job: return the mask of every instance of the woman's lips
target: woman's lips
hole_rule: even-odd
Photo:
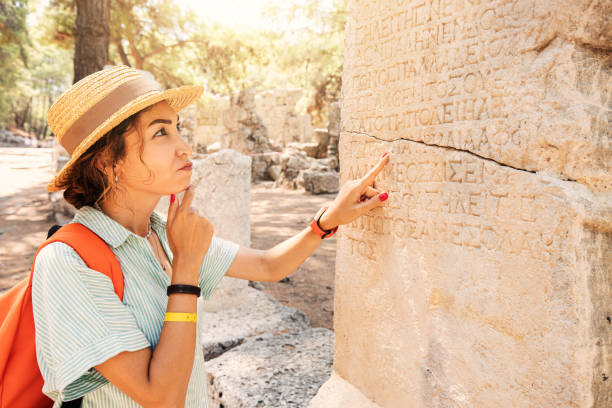
[[[181,168],[178,170],[186,170],[191,171],[192,169],[192,163],[190,163]]]

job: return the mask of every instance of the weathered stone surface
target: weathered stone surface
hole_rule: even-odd
[[[195,187],[195,194],[192,205],[201,215],[206,217],[214,226],[216,236],[232,241],[246,247],[250,246],[250,196],[251,174],[251,158],[229,149],[225,149],[200,159],[193,159],[192,183]],[[203,301],[202,310],[211,311],[235,307],[244,297],[242,292],[247,287],[248,281],[228,277],[224,277],[211,296],[210,300]],[[169,201],[168,197],[163,196],[155,210],[163,217],[166,218]],[[178,196],[182,201],[182,193]]]
[[[180,117],[180,131],[181,137],[183,137],[189,145],[194,147],[195,151],[203,149],[197,145],[201,144],[195,139],[195,131],[197,127],[197,110],[196,105],[192,104],[184,109],[179,113]]]
[[[310,115],[298,115],[296,105],[300,99],[304,94],[304,89],[297,89],[273,89],[260,92],[255,96],[255,104],[257,113],[263,120],[268,130],[269,138],[276,143],[283,146],[290,142],[310,142],[312,135]]]
[[[317,151],[316,158],[323,158],[327,157],[327,152],[329,144],[330,136],[329,138],[329,133],[327,129],[318,129],[313,130],[313,140],[317,145]]]
[[[194,131],[194,138],[197,143],[209,146],[214,143],[222,141],[220,136],[228,132],[223,123],[223,114],[230,106],[230,100],[229,96],[213,96],[209,94],[204,94],[196,117],[197,125]]]
[[[327,155],[329,157],[338,157],[338,145],[340,133],[341,119],[341,108],[339,102],[335,102],[329,105],[328,122],[328,129],[329,139]],[[338,166],[335,170],[339,170]]]
[[[318,144],[314,142],[299,143],[295,142],[287,143],[287,147],[290,147],[303,152],[304,153],[309,157],[313,158],[317,158],[318,150]]]
[[[223,123],[227,131],[221,138],[222,146],[232,149],[244,154],[260,153],[272,150],[274,149],[268,138],[267,130],[261,118],[257,113],[255,109],[255,92],[251,89],[246,89],[232,95],[230,102],[230,108],[223,112]]]
[[[612,386],[608,379],[612,365],[612,326],[610,319],[612,288],[612,194],[592,192],[584,185],[510,168],[465,152],[408,141],[380,142],[368,136],[345,134],[340,149],[342,167],[341,182],[362,176],[372,158],[391,150],[391,160],[375,181],[378,189],[391,192],[387,206],[375,210],[339,230],[335,294],[334,327],[336,335],[334,370],[370,399],[384,407],[433,407],[546,406],[607,407],[612,405]]]
[[[335,292],[335,372],[370,401],[384,407],[612,407],[612,321],[609,314],[612,307],[612,62],[610,58],[612,23],[609,0],[379,1],[353,0],[349,5],[344,62],[340,145],[341,183],[363,176],[383,152],[391,151],[390,162],[376,179],[375,188],[391,193],[387,203],[339,230]],[[333,383],[320,392],[320,401],[332,401]],[[346,390],[345,401],[356,391]]]
[[[261,180],[275,180],[269,170],[270,166],[278,166],[280,163],[280,157],[281,153],[277,152],[265,152],[251,155],[252,161],[252,181]]]
[[[305,153],[293,148],[287,148],[280,156],[281,175],[275,182],[276,187],[282,186],[295,189],[300,187],[297,182],[297,179],[301,171],[309,168],[311,163]]]
[[[0,128],[0,147],[51,147],[48,142],[43,140],[39,140],[27,133],[21,130],[17,129],[13,129],[11,130]]]
[[[296,104],[304,95],[304,89],[272,89],[255,94],[252,103],[248,102],[248,110],[255,113],[265,126],[267,137],[273,144],[272,149],[281,151],[274,146],[284,146],[289,142],[310,142],[312,138],[311,119],[309,115],[301,115],[297,113],[298,108]],[[194,129],[194,139],[199,144],[209,145],[213,143],[222,141],[227,135],[237,131],[240,126],[240,120],[247,118],[235,103],[235,97],[224,97],[208,95],[204,95],[200,110],[197,119],[198,126]],[[253,121],[247,126],[257,131],[258,123]],[[244,146],[237,148],[230,146],[241,152]]]
[[[305,190],[314,194],[333,193],[337,193],[339,189],[339,173],[334,171],[318,171],[306,170],[302,172]]]
[[[235,308],[213,312],[203,312],[198,316],[202,321],[200,328],[204,355],[207,361],[218,356],[228,349],[240,344],[248,337],[256,336],[265,333],[287,333],[301,331],[310,328],[308,320],[302,312],[294,308],[283,306],[271,296],[262,291],[248,286],[242,293],[243,299]]]
[[[317,394],[309,403],[308,408],[382,408],[367,398],[355,387],[343,379],[337,373],[332,372],[330,379],[322,385]]]
[[[276,180],[280,177],[281,173],[281,166],[279,165],[271,165],[268,169],[268,174],[272,180]]]
[[[221,143],[219,142],[215,142],[210,145],[207,146],[207,153],[209,154],[216,153],[219,151],[223,149]]]
[[[296,333],[274,335],[270,334],[249,338],[242,344],[207,362],[208,381],[209,393],[212,403],[208,405],[212,408],[228,407],[237,408],[270,407],[306,407],[319,388],[329,377],[332,371],[333,339],[333,332],[323,328],[315,328]]]
[[[381,140],[406,139],[468,151],[513,167],[534,171],[545,171],[563,178],[577,181],[599,191],[612,191],[612,62],[609,51],[612,47],[612,6],[610,0],[440,1],[373,1],[355,0],[349,5],[351,18],[347,21],[343,82],[343,101],[342,128],[345,132],[364,133]]]

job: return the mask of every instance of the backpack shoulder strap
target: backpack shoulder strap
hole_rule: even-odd
[[[71,246],[84,261],[89,268],[99,271],[111,279],[115,293],[122,301],[124,285],[123,275],[118,261],[111,249],[99,236],[80,223],[70,223],[63,226],[44,241],[37,251],[28,276],[7,292],[0,296],[0,353],[0,407],[16,406],[41,407],[52,406],[53,402],[41,392],[43,380],[37,365],[34,337],[35,333],[32,305],[31,290],[34,267],[36,257],[43,247],[53,242],[59,241]],[[19,405],[15,405],[13,401],[19,401]]]
[[[84,225],[79,223],[70,223],[63,226],[49,237],[41,246],[39,250],[50,243],[58,241],[62,242],[72,247],[80,256],[89,268],[99,271],[110,278],[113,284],[114,290],[118,297],[122,300],[123,296],[124,283],[123,276],[120,265],[115,255],[105,241]]]

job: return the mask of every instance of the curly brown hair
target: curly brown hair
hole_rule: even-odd
[[[134,127],[139,114],[151,108],[147,107],[125,119],[97,141],[84,153],[78,159],[69,171],[68,176],[69,183],[63,195],[64,199],[78,209],[84,206],[93,206],[105,201],[111,193],[119,191],[120,189],[113,177],[109,177],[96,166],[96,161],[100,156],[105,158],[107,166],[113,168],[116,163],[126,157],[126,151],[125,134]],[[143,144],[140,142],[140,157],[143,150]]]

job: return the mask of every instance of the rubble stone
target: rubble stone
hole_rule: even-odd
[[[307,155],[308,157],[317,158],[318,154],[318,144],[314,142],[300,143],[299,143],[292,142],[287,144],[287,147],[290,147],[295,149],[301,151]]]
[[[212,403],[208,405],[212,408],[230,407],[235,408],[270,407],[306,407],[322,384],[328,379],[332,371],[333,339],[333,332],[323,328],[312,328],[297,333],[277,334],[270,333],[249,338],[242,344],[207,362],[208,381],[209,395]]]
[[[304,170],[303,173],[304,186],[305,190],[313,194],[336,193],[339,191],[339,173],[334,171],[320,171]]]
[[[323,158],[327,157],[329,142],[330,141],[329,132],[327,129],[315,129],[313,133],[313,139],[317,146],[317,153],[316,158]]]
[[[328,130],[329,138],[327,156],[330,157],[338,157],[338,144],[340,135],[341,121],[341,108],[339,102],[335,102],[330,104],[329,108],[328,117]],[[335,170],[339,170],[338,166]]]
[[[305,315],[299,310],[282,305],[271,296],[260,290],[248,287],[243,293],[244,298],[237,307],[213,312],[203,312],[199,317],[202,321],[200,327],[205,359],[209,360],[222,354],[230,348],[243,343],[246,338],[267,333],[281,333],[298,332],[309,328],[309,322]]]
[[[263,122],[255,110],[255,92],[251,89],[246,89],[232,95],[230,108],[224,112],[224,125],[228,131],[222,136],[221,141],[223,146],[237,151],[244,154],[260,153],[272,150],[272,146],[268,139],[267,130]]]

